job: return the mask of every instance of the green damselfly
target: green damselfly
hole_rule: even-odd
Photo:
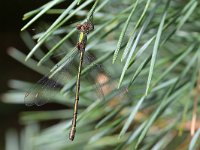
[[[87,41],[87,35],[90,31],[94,29],[94,27],[91,21],[90,22],[89,20],[84,23],[79,25],[77,25],[77,29],[80,31],[79,40],[76,46],[80,53],[79,67],[78,70],[76,86],[76,93],[74,107],[74,112],[73,116],[72,125],[69,135],[69,139],[72,140],[74,139],[76,130],[76,124],[78,109],[79,94],[80,90],[80,79],[82,68],[84,54]]]
[[[80,54],[79,60],[79,64],[77,76],[76,85],[75,95],[74,110],[72,122],[72,126],[69,135],[69,139],[72,140],[74,139],[76,130],[76,124],[78,109],[78,105],[80,89],[80,80],[82,68],[84,57],[85,49],[87,41],[87,36],[94,28],[93,23],[89,20],[88,20],[82,24],[77,25],[77,29],[79,32],[79,39],[76,45],[76,51]],[[55,81],[58,79],[53,78],[52,75],[47,75],[37,82],[36,85],[27,92],[26,92],[24,100],[26,105],[29,106],[35,105],[40,106],[46,103],[45,97],[47,97],[47,95],[51,98],[50,94],[53,94],[49,91],[52,90],[56,87],[62,86],[60,84]]]
[[[75,95],[74,110],[71,128],[69,135],[69,140],[74,140],[75,135],[76,131],[76,123],[78,111],[78,107],[80,92],[80,83],[82,72],[82,67],[84,59],[84,58],[88,56],[85,51],[85,46],[86,48],[88,34],[94,29],[93,24],[91,21],[92,20],[88,20],[84,23],[76,26],[79,32],[79,38],[75,48],[71,51],[69,56],[73,56],[71,57],[66,57],[66,59],[63,59],[59,62],[63,62],[56,65],[55,64],[55,69],[51,69],[54,70],[58,70],[57,73],[51,73],[47,75],[37,82],[33,88],[32,88],[27,92],[26,92],[24,100],[25,100],[25,104],[29,106],[35,105],[40,106],[44,104],[49,100],[50,100],[54,98],[56,91],[54,94],[54,91],[58,90],[55,88],[61,88],[64,84],[65,86],[65,81],[68,80],[66,76],[67,76],[65,68],[64,69],[65,71],[61,70],[62,66],[69,68],[71,67],[69,65],[76,55],[80,54],[79,59],[78,70],[78,74],[76,71],[76,82],[75,80],[73,84],[72,82],[72,88],[71,86],[67,87],[68,88],[64,90],[64,93],[69,90],[73,89],[74,85],[75,87]],[[107,94],[107,93],[103,91],[112,91],[113,87],[113,85],[109,83],[107,84],[107,80],[109,82],[111,75],[105,70],[106,69],[101,67],[96,64],[94,67],[97,66],[98,71],[100,68],[100,73],[103,73],[103,78],[107,78],[107,79],[106,83],[100,83],[97,88],[100,89],[99,93],[104,99],[104,93]],[[105,90],[103,89],[106,85],[107,86]],[[61,77],[65,77],[64,79]],[[65,100],[64,103],[66,102]]]

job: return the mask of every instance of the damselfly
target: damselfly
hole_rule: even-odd
[[[94,29],[94,27],[91,21],[88,21],[82,24],[78,25],[77,24],[77,28],[80,32],[79,40],[76,46],[80,53],[79,67],[78,70],[76,86],[76,91],[74,107],[74,112],[73,116],[72,125],[69,135],[69,139],[72,140],[73,140],[75,135],[76,129],[76,124],[78,108],[79,95],[80,89],[80,78],[82,67],[84,54],[87,41],[87,35],[90,31]]]
[[[77,25],[77,29],[79,32],[79,37],[78,41],[76,45],[76,50],[80,55],[79,60],[79,64],[76,82],[75,99],[74,106],[74,110],[72,122],[72,126],[69,135],[69,139],[72,140],[74,139],[76,130],[76,123],[78,110],[78,106],[80,90],[80,80],[82,68],[87,40],[87,36],[94,28],[93,23],[90,21],[92,20],[87,20],[85,23]],[[52,91],[55,87],[57,87],[62,86],[55,80],[61,80],[57,78],[55,79],[52,74],[49,78],[49,75],[47,75],[47,76],[40,80],[38,82],[31,90],[26,93],[25,98],[25,104],[29,106],[36,104],[36,105],[40,106],[46,103],[45,98],[46,96],[51,97]],[[66,76],[66,74],[61,74],[60,72],[60,76]],[[67,64],[69,62],[63,62],[63,64]]]

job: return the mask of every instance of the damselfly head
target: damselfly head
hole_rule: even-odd
[[[78,24],[76,27],[78,31],[79,29],[79,31],[87,34],[94,29],[94,26],[92,22],[90,21],[88,21],[82,24]]]

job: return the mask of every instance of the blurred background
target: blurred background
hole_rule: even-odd
[[[122,85],[128,85],[129,89],[123,87],[121,91],[116,88],[112,88],[105,97],[106,101],[97,101],[92,96],[96,95],[96,92],[91,92],[90,80],[86,79],[81,97],[79,129],[77,133],[77,139],[73,142],[66,140],[71,123],[71,115],[73,112],[73,101],[67,101],[74,99],[73,87],[69,87],[70,91],[64,91],[66,95],[62,94],[62,98],[58,97],[54,104],[50,103],[41,107],[27,107],[23,104],[24,90],[32,84],[26,82],[36,83],[42,76],[15,60],[20,52],[27,54],[30,50],[21,38],[23,33],[29,33],[32,35],[45,31],[56,19],[59,15],[63,15],[65,10],[70,2],[60,0],[61,3],[38,20],[32,25],[26,29],[26,32],[19,31],[29,20],[22,21],[22,15],[51,1],[47,0],[32,1],[34,0],[13,0],[11,1],[0,1],[0,58],[1,72],[0,79],[1,83],[0,88],[0,94],[8,92],[7,103],[2,103],[2,97],[0,97],[0,150],[5,148],[6,144],[8,150],[18,150],[18,147],[11,147],[14,145],[20,145],[25,150],[30,150],[30,146],[41,150],[76,149],[82,149],[81,145],[86,149],[114,149],[118,150],[127,148],[131,149],[139,144],[144,150],[153,149],[187,149],[190,142],[194,146],[195,142],[191,142],[192,137],[190,133],[190,127],[193,110],[193,102],[194,92],[198,96],[195,91],[200,83],[200,75],[198,78],[198,72],[200,64],[200,58],[199,31],[200,23],[198,19],[200,13],[199,9],[200,5],[197,0],[183,1],[179,0],[173,1],[169,4],[170,0],[160,3],[160,0],[138,1],[137,7],[132,4],[132,0],[121,1],[119,0],[102,0],[101,3],[103,7],[96,13],[94,18],[96,33],[92,34],[89,44],[91,52],[115,76],[105,84],[116,86],[121,76]],[[75,25],[72,20],[79,17],[79,21],[86,17],[89,9],[94,1],[88,0],[81,3],[87,3],[84,7],[72,15],[72,17],[59,28],[57,33],[52,32],[49,39],[42,44],[41,48],[44,53],[55,45],[64,37],[74,29]],[[123,62],[118,59],[114,65],[111,62],[113,58],[113,54],[124,26],[128,19],[131,24],[125,28],[124,38],[119,45],[119,57],[127,52]],[[66,50],[66,45],[68,50],[73,48],[78,34],[69,36],[69,40],[60,44],[59,50]],[[197,139],[200,132],[199,121],[194,125],[194,129],[198,130],[195,139],[199,148],[200,144]],[[11,58],[8,54],[9,47],[15,47],[17,50],[12,53],[16,58]],[[156,46],[160,47],[157,57],[151,58],[152,53],[156,51]],[[150,64],[154,58],[156,62],[154,69]],[[71,9],[72,12],[81,6],[74,5]],[[77,66],[77,61],[72,67],[75,71]],[[197,114],[199,103],[195,103]],[[16,79],[13,83],[9,82],[10,79]],[[35,66],[35,70],[39,72],[39,67]],[[99,77],[92,74],[94,80]],[[60,94],[60,91],[56,90],[54,94]],[[140,40],[138,41],[133,39],[137,36]],[[47,66],[45,61],[44,66],[51,68],[51,65]],[[87,75],[91,72],[87,69],[86,73]],[[12,83],[13,88],[13,89],[8,88]],[[151,70],[153,75],[149,78]],[[62,2],[66,3],[62,8]],[[21,115],[21,111],[26,113]],[[73,74],[70,81],[73,80]],[[24,85],[18,88],[18,85]],[[132,14],[132,18],[128,16]],[[42,23],[42,27],[38,22]],[[34,43],[31,48],[36,45]],[[34,56],[32,60],[36,60]],[[19,97],[15,97],[18,93]],[[159,34],[159,29],[162,34]],[[147,83],[148,78],[149,86]]]
[[[22,40],[20,36],[20,30],[27,21],[22,21],[23,14],[31,10],[40,6],[49,0],[32,1],[34,0],[14,0],[10,1],[2,0],[0,2],[0,59],[1,72],[0,79],[1,83],[0,88],[0,94],[4,93],[9,89],[7,84],[9,79],[15,79],[31,81],[37,81],[41,76],[27,68],[12,58],[8,56],[7,51],[10,46],[15,47],[27,53],[27,48]],[[27,110],[27,107],[24,105],[8,104],[0,102],[0,149],[4,149],[5,139],[5,131],[11,128],[20,129],[19,120],[19,112],[23,110]],[[31,74],[31,79],[30,77]]]

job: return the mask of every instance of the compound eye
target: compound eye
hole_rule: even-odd
[[[80,30],[82,26],[81,24],[77,24],[76,27],[79,31]]]

